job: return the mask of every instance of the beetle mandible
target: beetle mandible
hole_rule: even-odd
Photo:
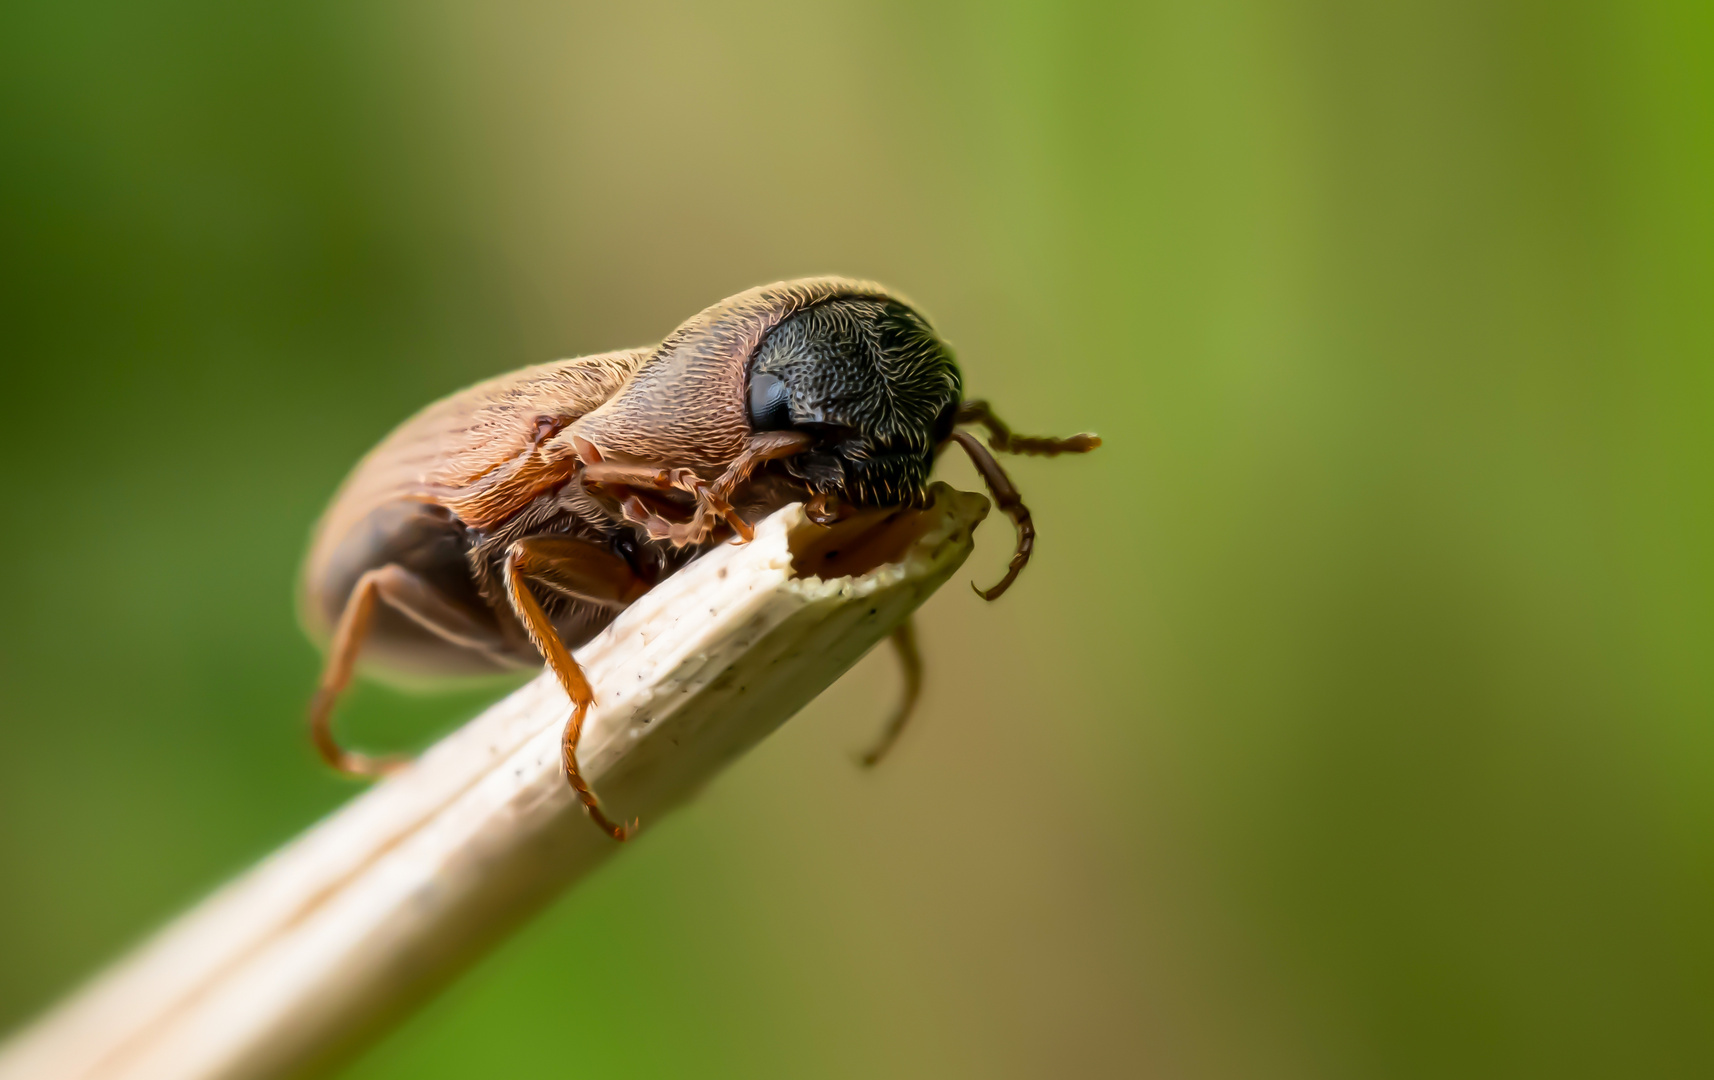
[[[875,283],[825,276],[756,287],[711,306],[684,323],[659,345],[552,362],[486,381],[425,408],[384,439],[351,472],[317,526],[303,572],[300,608],[311,635],[328,641],[326,664],[308,714],[313,743],[328,765],[349,774],[375,777],[401,763],[342,748],[332,735],[331,715],[359,657],[394,671],[476,674],[546,662],[573,703],[562,741],[563,769],[591,818],[614,839],[626,839],[636,827],[611,821],[578,770],[576,745],[594,694],[569,650],[591,639],[627,605],[713,544],[733,535],[748,541],[755,521],[792,502],[805,501],[812,520],[828,523],[856,509],[919,506],[936,454],[954,442],[967,453],[1017,532],[1016,550],[1002,581],[979,594],[992,601],[1007,589],[1031,556],[1035,532],[1029,512],[989,449],[962,425],[980,425],[995,451],[1045,455],[1089,451],[1101,443],[1093,434],[1057,439],[1014,435],[982,401],[966,401],[951,351],[912,305]],[[920,687],[920,665],[909,621],[892,636],[905,668],[905,700],[864,762],[877,762],[900,732]]]

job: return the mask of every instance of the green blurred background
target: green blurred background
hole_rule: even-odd
[[[986,607],[957,582],[924,609],[930,681],[921,722],[876,776],[851,766],[896,692],[888,658],[873,656],[770,741],[353,1065],[351,1077],[1710,1076],[1714,1069],[1714,8],[1706,3],[1350,2],[734,5],[55,3],[14,0],[0,16],[0,306],[4,319],[4,611],[0,639],[0,1027],[20,1024],[153,926],[354,793],[313,763],[300,724],[319,659],[293,622],[293,576],[311,523],[349,465],[399,419],[461,384],[535,361],[654,341],[700,307],[754,283],[822,271],[880,278],[918,301],[959,349],[968,385],[1026,432],[1100,431],[1108,445],[1091,459],[1015,464],[1042,531],[1036,562],[1004,602]],[[366,687],[348,705],[345,729],[369,745],[421,745],[497,692],[415,698]],[[969,576],[995,576],[1012,544],[1003,522],[985,529]]]

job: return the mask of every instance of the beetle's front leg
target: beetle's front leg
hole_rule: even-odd
[[[808,434],[796,431],[769,431],[752,435],[745,448],[713,484],[714,491],[726,498],[763,463],[792,457],[810,448],[815,440]]]
[[[955,424],[981,424],[989,433],[989,445],[996,451],[1035,456],[1055,456],[1065,453],[1086,453],[1100,446],[1103,440],[1091,433],[1083,433],[1067,438],[1017,435],[994,412],[985,400],[968,400],[959,405],[955,415]]]
[[[771,431],[753,435],[745,448],[718,479],[709,484],[698,481],[697,491],[699,518],[711,529],[716,515],[728,521],[746,543],[753,538],[753,530],[736,512],[728,501],[738,486],[748,479],[755,470],[765,462],[787,458],[802,452],[813,445],[813,439],[805,433],[792,431]]]
[[[671,541],[676,547],[697,544],[705,540],[719,522],[724,519],[745,542],[753,538],[753,530],[736,512],[727,500],[716,493],[711,484],[688,468],[667,469],[621,463],[601,462],[585,467],[583,478],[586,484],[608,488],[619,498],[621,509],[626,519],[644,528],[653,539]],[[641,498],[629,493],[630,488],[645,488],[659,491],[680,490],[696,497],[696,506],[689,521],[673,522],[650,509]]]
[[[800,432],[766,432],[753,435],[746,447],[716,481],[706,481],[693,470],[608,461],[593,444],[579,437],[573,441],[584,464],[583,477],[585,483],[612,488],[643,487],[658,490],[680,490],[695,496],[696,508],[688,522],[671,522],[650,510],[638,497],[621,498],[621,507],[628,520],[644,527],[652,538],[668,540],[677,547],[703,543],[719,522],[724,520],[745,543],[754,538],[753,530],[728,502],[732,492],[764,462],[789,457],[806,449],[813,443],[810,437]]]
[[[686,527],[697,531],[693,539],[673,541],[679,544],[701,542],[712,529],[716,520],[724,519],[746,543],[754,538],[753,529],[737,513],[728,500],[736,489],[763,463],[797,455],[813,445],[813,439],[805,433],[792,431],[773,431],[754,434],[744,449],[713,483],[704,482],[688,470],[675,470],[691,475],[694,486],[682,490],[693,490],[697,498],[697,515]]]

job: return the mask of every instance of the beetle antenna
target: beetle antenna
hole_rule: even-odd
[[[997,506],[1012,519],[1017,531],[1017,544],[1005,576],[993,587],[983,590],[972,584],[973,589],[986,600],[993,601],[1006,591],[1029,560],[1033,551],[1035,532],[1030,512],[1005,472],[993,456],[970,432],[954,431],[950,437],[964,449],[994,497]]]
[[[1083,433],[1067,438],[1017,435],[996,415],[985,400],[972,400],[961,403],[954,418],[956,424],[980,424],[989,432],[989,446],[999,452],[1039,456],[1055,456],[1062,453],[1086,453],[1100,446],[1103,440],[1092,433]]]

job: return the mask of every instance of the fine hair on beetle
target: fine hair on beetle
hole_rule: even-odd
[[[381,672],[480,673],[547,663],[573,704],[561,746],[566,775],[594,822],[617,840],[636,828],[610,820],[577,768],[577,743],[593,694],[570,650],[588,641],[629,604],[716,542],[751,539],[756,521],[798,501],[820,525],[923,506],[935,457],[952,444],[968,455],[1018,537],[1003,580],[979,594],[992,601],[1008,589],[1033,553],[1035,530],[1030,513],[992,452],[1044,455],[1088,452],[1101,442],[1090,433],[1065,439],[1014,435],[982,400],[966,400],[952,351],[914,307],[879,284],[840,278],[808,278],[754,288],[707,308],[655,346],[552,362],[498,377],[430,405],[396,429],[357,465],[319,522],[302,575],[300,607],[311,634],[327,640],[327,661],[309,713],[311,737],[327,763],[347,774],[375,777],[403,763],[344,749],[331,733],[332,712],[359,659]],[[905,673],[905,698],[864,763],[878,762],[897,738],[921,689],[921,666],[909,620],[891,636]]]
[[[755,430],[796,430],[814,435],[817,444],[784,462],[784,469],[818,494],[841,497],[861,506],[920,505],[936,447],[950,435],[961,394],[961,379],[949,349],[914,311],[897,300],[848,299],[826,302],[793,315],[768,334],[750,363],[748,399],[751,425]]]

